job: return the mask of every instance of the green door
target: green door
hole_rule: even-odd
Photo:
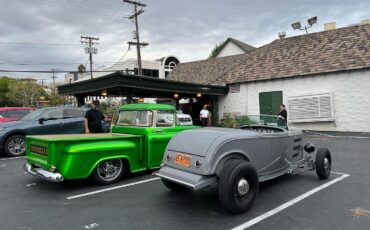
[[[280,106],[282,103],[282,91],[272,91],[270,92],[260,92],[259,94],[259,98],[260,114],[273,115],[277,115],[280,111]]]

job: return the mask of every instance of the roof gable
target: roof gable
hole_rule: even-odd
[[[231,42],[233,43],[246,52],[248,52],[256,48],[252,46],[246,43],[245,43],[233,38],[228,38],[226,41],[226,43]]]

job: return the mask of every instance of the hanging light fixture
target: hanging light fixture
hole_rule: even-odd
[[[174,99],[178,99],[179,98],[179,94],[177,93],[174,94]]]
[[[196,96],[197,97],[199,98],[203,96],[202,95],[201,93],[197,93]]]
[[[107,96],[107,90],[102,90],[101,92],[101,96]]]

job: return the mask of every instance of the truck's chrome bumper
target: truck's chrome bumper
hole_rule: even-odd
[[[213,184],[217,183],[217,178],[214,176],[205,176],[181,170],[166,166],[163,166],[158,172],[154,172],[153,175],[156,176],[160,177],[167,180],[192,188],[195,190],[201,189],[205,187],[207,187]]]
[[[60,173],[52,172],[47,171],[41,168],[36,168],[31,165],[27,163],[24,164],[24,169],[27,173],[32,175],[36,177],[38,177],[51,182],[63,182],[64,180],[64,178]]]

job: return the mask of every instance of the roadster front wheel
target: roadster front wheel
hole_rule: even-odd
[[[249,162],[242,160],[235,159],[231,159],[225,163],[225,165],[220,176],[218,188],[219,199],[222,206],[230,213],[237,214],[248,211],[252,205],[258,192],[259,186],[259,181],[257,173],[255,169]]]
[[[324,148],[320,148],[317,153],[316,156],[315,162],[316,172],[319,178],[322,179],[326,179],[329,177],[331,169],[331,155],[328,149]]]

